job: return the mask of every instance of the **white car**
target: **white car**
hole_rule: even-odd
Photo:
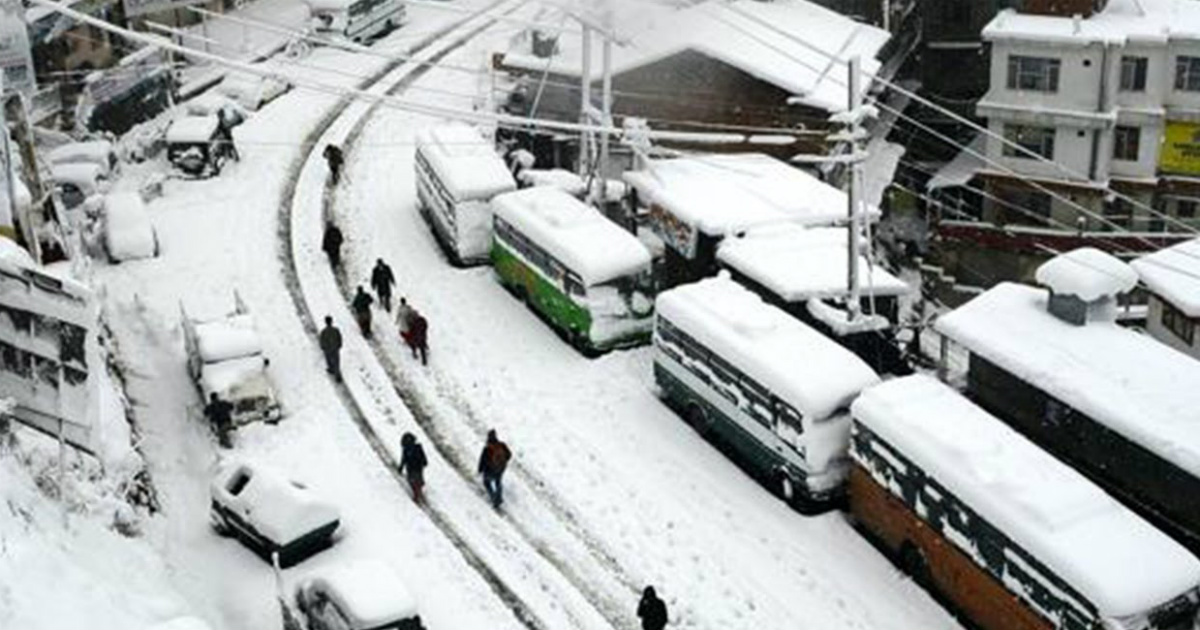
[[[281,567],[291,566],[331,546],[340,521],[339,510],[300,483],[288,479],[267,467],[245,461],[238,461],[223,467],[211,483],[211,518],[214,527],[219,534],[233,536],[269,563],[276,553]]]
[[[65,208],[69,210],[83,205],[87,200],[95,195],[102,194],[108,189],[108,182],[103,169],[96,164],[90,162],[52,163],[50,169],[52,179]]]
[[[99,167],[103,176],[108,177],[115,168],[118,162],[112,143],[106,140],[96,140],[83,142],[73,142],[62,145],[46,153],[47,161],[52,164],[89,163]]]
[[[397,575],[385,565],[375,560],[361,559],[317,570],[307,575],[295,588],[295,601],[300,617],[307,630],[424,630],[415,601]]]
[[[158,252],[158,244],[157,237],[141,196],[135,192],[122,192],[106,195],[105,202],[103,237],[105,249],[110,260],[115,262],[154,257]]]
[[[272,76],[265,76],[255,73],[232,71],[228,72],[220,84],[215,88],[218,93],[234,101],[247,110],[256,111],[271,101],[283,94],[291,88],[291,83],[281,78],[275,78],[274,68],[266,63],[253,64],[262,71],[272,73]]]

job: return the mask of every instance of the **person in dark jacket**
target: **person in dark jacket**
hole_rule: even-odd
[[[356,294],[351,302],[351,306],[356,320],[364,337],[371,338],[371,313],[370,308],[374,300],[370,294],[366,293],[362,285],[358,285]]]
[[[220,399],[217,393],[210,393],[210,400],[204,408],[204,415],[216,430],[220,445],[225,448],[230,448],[232,444],[231,433],[233,429],[232,413],[234,407],[230,402]]]
[[[240,157],[233,139],[232,131],[234,123],[226,109],[222,107],[217,111],[218,123],[218,140],[222,145],[221,149],[229,158],[235,161],[240,161]]]
[[[480,455],[478,466],[478,471],[482,476],[485,489],[489,496],[494,508],[498,509],[502,503],[502,476],[511,457],[511,452],[506,444],[498,439],[495,429],[488,431],[487,441]]]
[[[331,265],[336,272],[340,265],[340,249],[343,243],[343,236],[339,228],[331,221],[327,221],[325,227],[322,243],[322,249],[328,257]]]
[[[323,152],[323,156],[327,162],[328,167],[332,181],[333,186],[338,185],[342,168],[344,164],[344,157],[340,148],[335,145],[331,144],[326,146]]]
[[[341,382],[342,378],[340,367],[340,352],[342,345],[342,337],[339,329],[335,327],[331,316],[325,316],[325,327],[319,332],[319,344],[325,359],[328,373],[334,376],[337,381]]]
[[[423,503],[423,491],[424,481],[423,472],[428,463],[423,448],[412,433],[406,431],[401,438],[402,454],[399,471],[406,476],[411,489],[414,502],[419,504]]]
[[[381,259],[377,259],[376,265],[373,269],[370,281],[372,287],[378,296],[381,305],[385,311],[390,312],[392,289],[395,283],[395,277],[390,267]]]
[[[419,352],[422,365],[427,365],[428,343],[428,322],[420,313],[414,311],[409,332],[411,340],[411,345],[415,358]]]
[[[666,605],[657,595],[653,586],[646,586],[637,609],[637,614],[641,621],[642,630],[662,630],[666,627],[668,620]]]

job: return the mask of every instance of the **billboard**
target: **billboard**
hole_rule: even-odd
[[[1166,127],[1159,160],[1159,168],[1160,172],[1200,176],[1200,123],[1168,121]]]
[[[3,86],[5,91],[17,91],[31,96],[36,90],[36,81],[28,32],[25,20],[24,9],[19,0],[0,0],[0,71],[3,75]]]

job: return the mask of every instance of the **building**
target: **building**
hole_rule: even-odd
[[[804,0],[782,0],[768,3],[744,0],[727,3],[707,0],[682,8],[667,3],[629,2],[613,15],[613,32],[623,39],[612,47],[613,111],[618,127],[629,117],[644,119],[652,129],[707,134],[745,130],[741,141],[716,145],[683,138],[664,143],[677,148],[731,151],[758,150],[782,157],[824,149],[832,115],[849,106],[846,65],[832,62],[829,55],[845,60],[858,55],[865,72],[873,76],[882,66],[878,57],[889,40],[889,33]],[[516,82],[505,109],[511,113],[567,121],[579,121],[583,48],[577,25],[566,18],[563,33],[529,32],[517,38],[509,49],[494,55],[494,66]],[[601,89],[601,35],[592,36],[592,101],[599,104]],[[767,129],[794,129],[799,141],[780,142],[788,136],[762,137]],[[541,167],[552,151],[535,149]],[[570,164],[569,156],[559,153],[553,165]]]
[[[1149,293],[1146,329],[1154,338],[1195,358],[1200,360],[1200,336],[1196,333],[1200,325],[1200,239],[1184,242],[1134,260],[1131,264],[1140,276]]]

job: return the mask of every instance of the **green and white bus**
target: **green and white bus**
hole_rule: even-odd
[[[451,263],[457,266],[487,263],[491,237],[490,201],[495,195],[516,190],[517,185],[501,158],[495,151],[490,140],[483,137],[478,129],[463,123],[456,122],[422,129],[416,137],[415,166],[418,198],[421,211]]]
[[[654,375],[662,398],[701,434],[729,446],[743,464],[790,505],[803,512],[816,512],[832,507],[841,494],[849,463],[847,456],[850,425],[849,405],[862,390],[880,381],[876,373],[856,355],[751,292],[722,273],[717,277],[674,288],[657,296],[654,335]]]
[[[496,196],[492,201],[493,231],[491,258],[499,282],[543,317],[566,339],[583,353],[590,354],[647,343],[652,328],[651,255],[640,241],[592,208],[556,187],[535,187]]]

